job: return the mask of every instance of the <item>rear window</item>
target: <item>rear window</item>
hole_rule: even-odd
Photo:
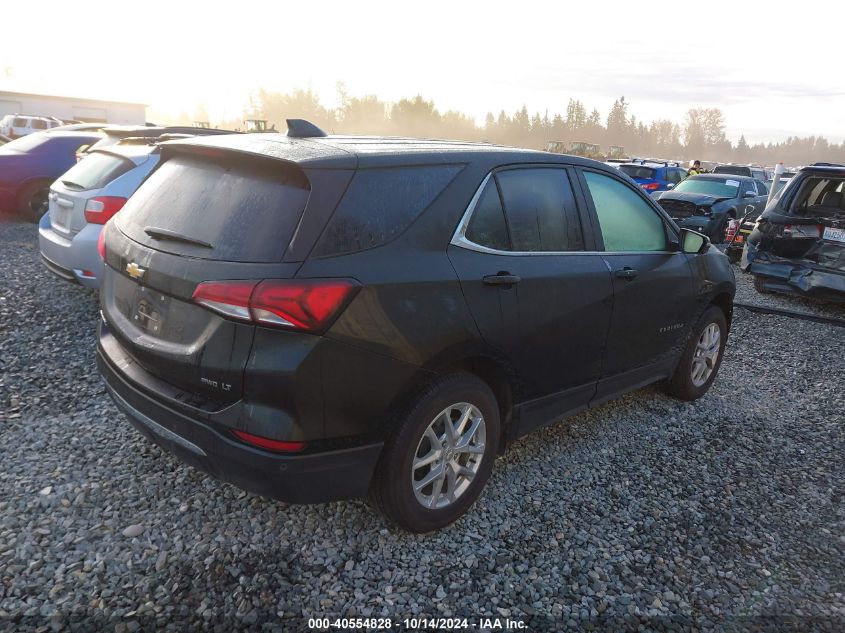
[[[656,170],[651,168],[631,165],[623,165],[619,167],[622,172],[634,179],[654,179],[655,177]]]
[[[316,256],[325,256],[356,252],[382,245],[402,233],[436,198],[462,169],[463,165],[444,165],[440,166],[421,166],[358,170],[347,191],[319,241],[314,252]]]
[[[300,169],[276,163],[241,163],[235,165],[183,156],[173,158],[163,163],[132,196],[116,219],[118,227],[131,239],[160,251],[197,258],[241,262],[271,263],[281,260],[308,200],[310,189],[307,179]],[[185,239],[163,239],[156,229]],[[151,236],[150,232],[159,235],[158,239]]]
[[[99,189],[134,168],[134,163],[128,159],[111,154],[96,152],[90,154],[65,173],[61,178],[61,182],[68,188],[80,191]]]
[[[721,165],[714,168],[713,173],[738,175],[745,176],[752,176],[751,171],[748,167],[725,165]]]
[[[845,181],[841,177],[837,178],[813,177],[805,180],[792,211],[799,215],[812,215],[827,212],[839,213],[845,210]]]

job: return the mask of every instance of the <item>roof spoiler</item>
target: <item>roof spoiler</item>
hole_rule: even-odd
[[[298,138],[326,137],[327,133],[309,121],[302,119],[287,119],[286,121],[288,128],[287,137]]]

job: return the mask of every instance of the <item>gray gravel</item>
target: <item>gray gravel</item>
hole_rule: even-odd
[[[143,625],[172,623],[173,630],[302,630],[312,616],[463,616],[507,616],[529,622],[533,631],[590,628],[599,630],[739,630],[771,622],[779,630],[845,630],[845,443],[843,437],[845,329],[738,311],[720,378],[712,391],[696,404],[680,403],[651,387],[526,437],[499,460],[483,497],[466,518],[438,534],[417,537],[387,528],[365,501],[294,507],[252,496],[189,469],[142,438],[121,418],[101,388],[92,357],[97,307],[95,295],[50,277],[39,264],[33,225],[0,223],[0,613],[0,630],[58,630],[65,624],[93,630],[136,631]]]

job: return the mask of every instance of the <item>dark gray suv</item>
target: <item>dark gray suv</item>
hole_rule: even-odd
[[[647,384],[662,380],[678,398],[698,399],[716,378],[728,333],[735,285],[729,261],[699,234],[680,229],[634,182],[616,170],[587,159],[480,144],[409,139],[325,136],[310,125],[305,132],[283,135],[245,135],[186,140],[163,144],[160,165],[105,229],[98,363],[114,400],[139,430],[163,447],[214,476],[260,494],[302,504],[369,495],[390,519],[413,531],[441,528],[465,513],[483,489],[497,454],[522,434]]]

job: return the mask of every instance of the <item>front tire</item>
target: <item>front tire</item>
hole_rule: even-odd
[[[497,452],[500,435],[500,418],[497,400],[487,384],[472,374],[452,373],[438,379],[413,401],[401,416],[386,443],[371,485],[371,497],[375,504],[389,520],[412,532],[423,533],[443,528],[465,514],[478,497],[490,475]]]
[[[715,306],[710,306],[698,321],[688,342],[675,372],[667,384],[667,392],[677,398],[690,401],[698,399],[708,391],[716,377],[721,364],[728,332],[726,319],[722,310]]]

